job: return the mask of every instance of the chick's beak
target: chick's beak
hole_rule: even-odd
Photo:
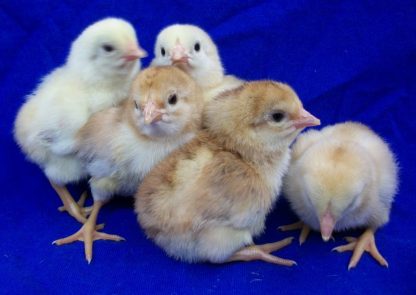
[[[145,105],[143,110],[144,116],[144,120],[145,124],[151,124],[160,120],[161,120],[162,116],[164,113],[163,111],[157,108],[155,103],[151,100],[149,100]]]
[[[299,129],[312,126],[316,126],[320,125],[320,120],[304,109],[302,108],[298,117],[294,121],[294,125],[296,129]]]
[[[176,44],[172,49],[170,53],[171,55],[171,60],[172,64],[181,63],[188,63],[188,57],[186,53],[186,49],[179,43],[176,43]]]
[[[331,238],[333,230],[335,226],[335,220],[331,213],[330,213],[328,209],[323,215],[320,220],[320,227],[322,239],[326,242],[327,241]]]
[[[146,51],[140,47],[136,46],[133,46],[129,47],[123,56],[124,59],[128,61],[133,61],[137,59],[146,57],[148,55]]]

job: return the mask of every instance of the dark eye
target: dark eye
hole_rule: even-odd
[[[200,44],[198,41],[194,46],[194,50],[198,52],[199,50],[200,52]]]
[[[107,52],[111,52],[115,49],[114,48],[112,45],[106,44],[102,46],[103,50]]]
[[[174,94],[170,96],[168,100],[168,103],[172,105],[176,104],[177,102],[177,96],[178,95]]]
[[[134,104],[136,109],[139,109],[138,105],[136,100],[134,100]]]
[[[164,48],[162,46],[161,48],[161,52],[162,56],[165,56],[166,52]]]
[[[285,117],[284,113],[280,112],[275,112],[271,114],[271,119],[275,122],[281,122],[284,118]]]

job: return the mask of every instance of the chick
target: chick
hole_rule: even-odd
[[[170,155],[167,159],[156,166],[144,180],[137,193],[135,206],[139,222],[144,229],[148,237],[152,239],[171,256],[189,262],[208,261],[214,263],[236,261],[262,260],[272,263],[290,266],[296,263],[269,254],[291,243],[292,237],[279,242],[263,245],[253,245],[252,238],[262,233],[264,229],[266,216],[270,211],[280,191],[282,175],[286,172],[290,159],[289,146],[303,127],[319,124],[319,120],[304,110],[300,101],[292,89],[285,84],[269,81],[259,81],[249,83],[224,93],[207,104],[204,109],[203,122],[204,129],[200,131],[195,139]]]
[[[79,240],[85,241],[85,253],[86,259],[90,264],[92,257],[92,246],[93,240],[104,239],[119,241],[122,237],[96,231],[96,222],[98,213],[101,207],[115,195],[131,196],[135,193],[140,182],[153,166],[175,149],[193,138],[200,125],[202,104],[201,93],[200,89],[193,79],[180,69],[171,66],[149,68],[141,72],[133,82],[130,97],[122,106],[108,109],[94,115],[80,131],[78,135],[78,153],[83,162],[87,162],[87,170],[91,176],[90,183],[94,203],[91,214],[86,222],[78,232],[66,238],[55,241],[54,244],[60,245]]]
[[[394,156],[385,142],[369,128],[359,123],[348,122],[326,127],[319,132],[314,130],[308,132],[300,136],[294,145],[292,162],[284,183],[284,192],[293,209],[305,224],[315,230],[320,231],[324,241],[329,241],[333,231],[338,231],[362,227],[366,228],[364,234],[357,239],[348,237],[349,245],[333,248],[339,252],[352,250],[353,254],[347,269],[355,267],[359,261],[364,251],[368,251],[381,265],[387,266],[387,262],[378,251],[375,243],[374,234],[377,229],[388,222],[392,201],[397,189],[397,164]]]
[[[108,18],[97,22],[86,28],[72,44],[70,52],[65,64],[43,78],[36,90],[30,95],[19,111],[15,121],[14,132],[15,139],[29,160],[40,166],[64,204],[65,209],[78,221],[85,222],[83,213],[66,188],[66,184],[78,181],[87,176],[87,172],[79,158],[75,157],[75,135],[93,113],[117,104],[127,97],[129,87],[132,79],[141,66],[136,59],[146,56],[146,52],[139,47],[135,32],[132,26],[124,20],[113,18]]]
[[[167,27],[158,34],[154,51],[155,57],[152,62],[152,65],[174,65],[183,69],[191,75],[204,90],[204,100],[209,101],[223,91],[238,87],[243,83],[243,81],[231,75],[224,75],[224,70],[215,44],[208,34],[200,28],[193,25],[176,24]]]

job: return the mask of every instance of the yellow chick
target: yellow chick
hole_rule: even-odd
[[[309,231],[309,227],[320,232],[324,241],[328,241],[331,237],[333,232],[362,227],[366,228],[365,232],[357,239],[348,237],[349,244],[334,248],[337,252],[354,251],[347,269],[355,267],[359,261],[364,251],[368,251],[381,265],[387,266],[387,262],[378,251],[375,243],[374,234],[377,229],[388,222],[392,202],[397,189],[398,178],[397,173],[398,168],[393,154],[386,143],[368,127],[359,123],[347,122],[326,127],[320,131],[312,130],[300,135],[293,147],[292,162],[288,173],[284,181],[284,194],[289,201],[293,209],[302,221],[294,225],[284,226],[280,229],[287,230],[303,227],[300,242],[304,242]]]
[[[154,50],[155,57],[152,62],[152,65],[174,65],[180,67],[193,77],[197,83],[201,86],[204,92],[204,100],[209,101],[223,91],[238,87],[245,82],[231,75],[225,75],[217,47],[209,35],[203,30],[197,26],[184,24],[175,24],[165,28],[158,34]]]
[[[98,213],[101,207],[115,195],[128,196],[134,195],[141,180],[156,164],[174,150],[192,139],[199,128],[201,119],[202,99],[200,89],[191,77],[181,70],[173,66],[169,67],[157,67],[149,68],[141,72],[133,82],[129,99],[121,106],[108,109],[94,115],[78,134],[78,155],[87,166],[87,171],[91,176],[90,185],[94,202],[91,214],[86,222],[78,232],[66,238],[56,240],[54,244],[60,245],[83,239],[85,245],[85,255],[89,264],[92,259],[92,245],[94,240],[103,239],[118,241],[124,239],[119,236],[96,231],[96,222]]]
[[[189,262],[208,261],[214,263],[221,263],[233,261],[263,260],[272,263],[290,266],[296,262],[274,256],[269,254],[291,243],[292,238],[265,245],[253,245],[253,238],[264,231],[265,219],[275,202],[280,190],[282,177],[286,171],[290,160],[289,146],[301,130],[305,127],[319,124],[319,120],[303,109],[302,104],[293,90],[285,84],[269,81],[259,81],[249,83],[224,93],[207,104],[203,116],[203,128],[195,139],[170,155],[153,169],[145,178],[137,193],[135,206],[139,222],[148,236],[171,256]]]
[[[88,26],[72,44],[69,55],[65,64],[43,78],[36,90],[30,95],[19,111],[15,121],[14,134],[16,141],[29,160],[39,165],[64,204],[65,210],[79,222],[85,222],[85,217],[82,210],[69,193],[65,185],[87,177],[87,173],[82,162],[75,156],[75,135],[93,113],[118,104],[126,98],[133,78],[140,68],[139,58],[146,56],[146,52],[139,47],[135,31],[131,24],[121,19],[113,18],[107,18]]]

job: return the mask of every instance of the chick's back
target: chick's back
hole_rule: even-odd
[[[397,189],[398,183],[398,165],[395,156],[391,151],[388,144],[384,140],[368,127],[358,122],[348,122],[338,124],[325,128],[322,132],[324,136],[343,141],[352,141],[367,151],[375,167],[377,180],[378,190],[381,200],[387,203],[391,203]]]
[[[386,143],[368,127],[359,123],[348,122],[326,127],[320,131],[311,130],[300,136],[293,147],[294,154],[290,168],[285,181],[284,191],[292,207],[306,224],[318,231],[320,226],[315,211],[322,212],[330,201],[343,209],[355,196],[362,195],[363,203],[358,207],[352,204],[342,215],[335,226],[336,231],[370,224],[375,227],[379,227],[388,221],[392,201],[397,189],[397,164],[393,154]]]
[[[220,149],[210,143],[208,134],[200,133],[199,137],[171,155],[152,170],[141,185],[137,194],[136,210],[139,214],[139,221],[147,226],[144,228],[150,228],[157,224],[157,228],[166,230],[166,232],[188,230],[202,225],[204,220],[221,223],[221,220],[225,220],[232,225],[233,218],[238,219],[238,224],[241,225],[241,220],[245,217],[238,214],[248,202],[244,202],[244,198],[251,196],[255,191],[259,198],[260,203],[263,187],[255,181],[250,180],[254,177],[258,180],[254,171],[235,154]],[[149,236],[156,236],[157,232],[148,231]],[[240,202],[234,202],[237,198]]]

